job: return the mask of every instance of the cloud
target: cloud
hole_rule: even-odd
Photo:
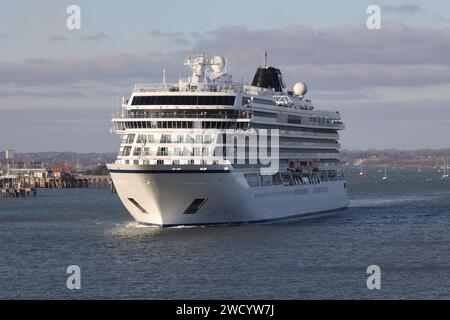
[[[423,12],[422,8],[416,5],[410,4],[404,4],[402,5],[396,6],[386,5],[382,5],[382,9],[389,12],[404,14],[414,14],[418,13]]]
[[[53,36],[49,38],[49,41],[52,42],[67,42],[68,40],[68,38],[61,36]]]
[[[18,99],[19,97],[24,98],[28,97],[35,98],[79,98],[86,97],[86,93],[82,91],[72,90],[45,90],[41,91],[31,90],[8,90],[0,89],[0,97],[5,98],[13,97]]]
[[[440,24],[445,24],[450,23],[450,18],[447,17],[443,15],[439,14],[436,14],[432,16],[432,19],[436,22]]]
[[[314,100],[319,99],[321,101],[332,102],[336,102],[336,100],[343,100],[347,101],[377,99],[378,95],[371,90],[362,90],[354,91],[356,90],[348,91],[340,91],[335,89],[337,88],[333,88],[329,90],[319,90],[312,92],[313,96],[314,96]]]
[[[105,33],[101,32],[95,34],[83,37],[81,37],[81,40],[88,41],[92,41],[97,42],[109,39],[111,37]]]
[[[281,67],[289,80],[294,81],[300,79],[328,89],[334,87],[344,90],[367,86],[415,86],[430,85],[449,82],[450,54],[450,28],[412,27],[396,23],[385,23],[382,30],[372,31],[363,26],[359,27],[313,28],[296,25],[264,30],[250,30],[243,26],[223,27],[213,32],[212,36],[197,43],[192,52],[216,52],[227,57],[231,64],[231,70],[240,70],[248,80],[252,75],[256,66],[262,64],[265,50],[269,52],[269,64]]]
[[[310,89],[310,96],[319,109],[338,106],[342,112],[348,129],[343,134],[344,147],[362,148],[366,146],[415,148],[424,146],[439,147],[448,144],[450,109],[448,100],[439,101],[450,88],[450,28],[422,27],[411,27],[401,24],[383,23],[383,30],[371,31],[364,27],[313,28],[297,25],[261,30],[250,30],[241,26],[219,28],[194,42],[193,46],[168,54],[148,51],[136,56],[115,52],[88,58],[73,57],[29,59],[19,62],[0,62],[0,108],[2,112],[0,127],[6,127],[15,135],[15,130],[27,138],[37,130],[33,125],[42,129],[37,141],[23,138],[16,143],[23,148],[45,148],[58,145],[71,149],[117,148],[116,136],[108,136],[110,110],[120,104],[120,96],[129,94],[134,83],[161,82],[163,68],[167,69],[168,82],[187,75],[189,71],[182,63],[184,57],[205,51],[225,56],[229,62],[229,69],[238,81],[243,76],[249,82],[257,66],[263,64],[264,50],[269,52],[269,64],[280,67],[289,82],[305,81]],[[165,37],[171,41],[178,38],[192,40],[194,35],[186,33],[168,33],[154,31],[154,36]],[[83,130],[73,126],[74,120],[88,118]],[[49,125],[48,118],[56,112],[62,117]],[[26,115],[28,123],[24,126],[13,126]],[[10,140],[0,135],[0,145]],[[380,132],[380,115],[382,115],[383,124]],[[66,128],[77,128],[69,133]]]
[[[293,82],[298,81],[305,81],[311,89],[330,90],[350,90],[373,86],[410,87],[417,87],[441,84],[444,83],[450,83],[450,66],[434,65],[390,65],[368,64],[346,65],[304,65],[285,68],[285,76]]]
[[[203,39],[204,37],[201,33],[194,31],[193,30],[190,34],[192,38],[196,39],[200,40],[198,39]]]
[[[176,44],[183,45],[183,46],[188,45],[191,43],[187,40],[187,36],[182,32],[164,32],[158,29],[151,29],[149,33],[151,36],[165,39],[170,40]]]
[[[190,42],[183,38],[177,38],[173,39],[174,42],[181,45],[189,45],[190,43]]]
[[[71,84],[89,81],[106,84],[117,83],[132,83],[140,81],[160,81],[162,68],[166,66],[168,79],[173,78],[176,82],[179,75],[186,75],[189,71],[182,63],[184,57],[201,52],[217,53],[226,57],[230,63],[230,70],[237,80],[243,77],[249,82],[257,66],[263,64],[264,50],[269,52],[269,64],[280,67],[290,84],[298,80],[307,82],[313,90],[352,90],[372,86],[415,87],[450,83],[450,28],[410,27],[400,24],[385,23],[382,30],[372,31],[364,27],[313,28],[296,25],[264,30],[250,30],[241,26],[219,28],[192,46],[168,55],[163,55],[153,52],[142,56],[125,54],[118,52],[84,59],[75,57],[35,59],[29,59],[19,63],[0,63],[0,83],[19,85]],[[178,37],[181,33],[164,33],[154,29],[153,34],[178,40],[180,44],[189,45]]]
[[[258,30],[250,30],[243,26],[226,27],[220,28],[213,32],[213,38],[200,41],[193,50],[219,52],[231,60],[246,65],[261,62],[264,52],[268,51],[270,60],[274,63],[290,65],[305,64],[357,64],[361,63],[372,64],[396,64],[400,65],[423,64],[450,64],[450,60],[446,57],[450,56],[450,28],[410,27],[403,24],[383,23],[383,30],[368,30],[365,26],[357,27],[344,27],[316,29],[304,26],[294,25],[276,29]]]
[[[164,38],[175,38],[184,36],[185,35],[181,32],[164,32],[158,29],[153,29],[148,33],[152,36],[154,36]]]
[[[120,53],[109,53],[111,54],[100,55],[90,59],[74,57],[30,59],[17,63],[0,63],[0,84],[10,84],[18,86],[39,86],[65,84],[75,84],[87,81],[103,84],[115,84],[133,81],[145,81],[160,80],[161,74],[162,66],[179,66],[183,67],[180,58],[175,59],[170,56],[166,56],[162,58],[155,59],[150,56],[137,56]],[[168,77],[174,69],[168,69]]]

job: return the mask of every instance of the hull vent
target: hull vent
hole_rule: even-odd
[[[128,200],[132,203],[143,213],[149,214],[148,213],[137,201],[132,198],[128,198]]]
[[[195,199],[188,207],[184,212],[183,214],[193,214],[197,213],[198,210],[204,205],[207,200],[208,199]]]

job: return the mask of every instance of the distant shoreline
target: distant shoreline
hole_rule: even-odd
[[[399,150],[394,149],[376,150],[342,150],[340,151],[342,165],[372,165],[376,166],[383,165],[388,165],[393,167],[424,166],[442,166],[445,160],[450,163],[450,146],[449,148],[435,149]],[[39,162],[52,166],[58,164],[62,164],[75,167],[77,166],[93,168],[108,163],[114,162],[117,156],[117,152],[107,152],[99,153],[89,152],[85,153],[73,152],[44,151],[40,152],[15,152],[14,162],[22,162],[26,163]],[[5,151],[0,151],[0,166],[5,163]]]

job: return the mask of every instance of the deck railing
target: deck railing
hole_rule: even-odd
[[[244,85],[239,83],[222,84],[210,83],[201,83],[197,84],[181,83],[182,84],[176,83],[154,83],[152,84],[136,84],[134,87],[134,92],[224,92],[231,93],[242,92],[244,89]]]

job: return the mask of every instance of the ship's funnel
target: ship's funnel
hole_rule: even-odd
[[[265,67],[263,68],[259,67],[256,72],[252,82],[252,86],[263,88],[273,89],[278,92],[281,92],[285,86],[284,85],[281,72],[278,68],[270,67]]]

